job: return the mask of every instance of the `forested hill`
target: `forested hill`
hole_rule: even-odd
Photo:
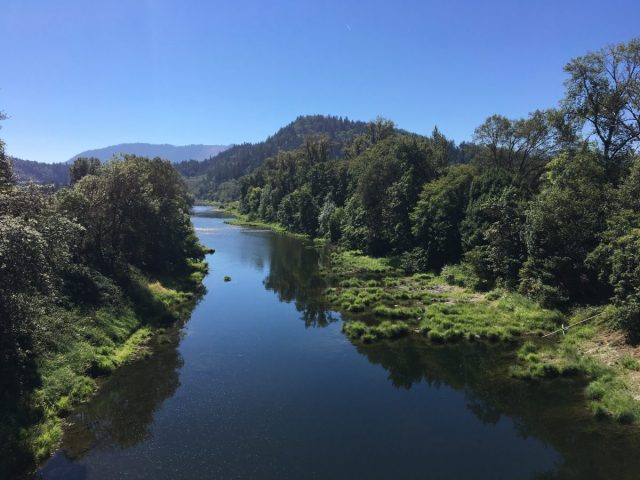
[[[69,183],[69,165],[64,163],[55,163],[51,164],[47,163],[21,159],[13,157],[8,157],[12,165],[15,178],[20,183],[24,183],[30,181],[41,184],[50,184],[56,187],[61,187]]]
[[[367,123],[334,116],[311,115],[299,117],[264,141],[252,144],[248,143],[234,146],[216,156],[201,162],[193,161],[182,162],[176,165],[177,170],[185,177],[190,177],[189,182],[192,192],[199,198],[210,198],[217,192],[224,196],[226,189],[233,190],[237,187],[234,182],[221,186],[225,182],[237,179],[249,173],[259,166],[263,164],[266,159],[275,155],[279,152],[297,149],[304,145],[305,139],[316,136],[326,136],[329,140],[327,153],[329,158],[336,158],[342,155],[346,144],[356,135],[364,133],[367,128]]]

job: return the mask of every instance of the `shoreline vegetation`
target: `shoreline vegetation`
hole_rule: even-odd
[[[226,201],[241,216],[237,223],[302,234],[335,249],[324,269],[337,280],[326,296],[345,316],[345,333],[355,342],[385,341],[407,335],[420,335],[436,343],[462,341],[501,341],[517,347],[510,374],[527,382],[562,376],[583,376],[589,382],[583,395],[596,416],[628,424],[640,421],[640,157],[640,37],[571,59],[565,66],[565,94],[556,108],[534,111],[522,119],[493,114],[475,129],[472,142],[455,143],[435,128],[430,136],[402,131],[390,120],[379,118],[367,124],[365,130],[339,142],[321,133],[307,136],[301,148],[277,152],[255,169],[245,171],[232,184],[221,184],[206,195]],[[560,326],[580,323],[566,332]],[[561,333],[542,338],[559,328]]]
[[[187,317],[204,291],[203,280],[208,271],[205,255],[214,252],[200,244],[189,217],[192,201],[185,184],[171,164],[166,160],[127,156],[102,164],[96,159],[79,158],[70,167],[71,186],[56,190],[32,184],[18,185],[0,140],[0,328],[0,478],[19,478],[29,474],[60,445],[66,419],[75,407],[91,398],[104,378],[123,365],[149,355],[155,344],[172,341],[174,326]]]
[[[331,305],[343,315],[343,333],[355,344],[391,340],[413,335],[427,338],[434,344],[483,341],[493,343],[503,342],[513,346],[514,363],[508,372],[512,377],[524,381],[545,381],[561,377],[583,377],[587,382],[584,390],[585,404],[598,419],[611,419],[622,424],[640,424],[640,349],[627,343],[623,334],[611,327],[610,314],[606,307],[580,307],[567,311],[545,308],[535,301],[515,292],[503,288],[481,291],[476,288],[477,278],[463,265],[446,265],[439,274],[429,273],[406,274],[398,257],[371,257],[360,251],[333,246],[322,265],[321,272],[333,285],[324,292]],[[241,214],[235,205],[211,203],[235,218],[225,222],[234,225],[264,229],[309,240],[311,236],[289,231],[280,224],[253,220],[250,216]],[[590,321],[543,339],[548,334],[593,316]],[[326,239],[313,239],[320,245],[326,245]]]
[[[188,275],[172,279],[164,284],[158,280],[146,277],[137,272],[132,272],[131,291],[123,290],[122,305],[106,305],[96,309],[63,312],[74,317],[73,326],[66,333],[69,340],[63,350],[44,357],[37,367],[42,373],[42,384],[34,393],[31,408],[42,411],[42,417],[35,426],[28,428],[25,446],[37,464],[51,455],[61,441],[66,418],[76,406],[91,399],[98,392],[101,380],[113,373],[119,367],[151,355],[153,342],[166,342],[166,331],[186,319],[203,293],[201,279],[209,271],[205,262],[194,262]]]

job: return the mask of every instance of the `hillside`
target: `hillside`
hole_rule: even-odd
[[[62,163],[55,163],[51,164],[47,163],[21,159],[13,157],[9,157],[12,163],[15,177],[21,183],[32,181],[33,182],[43,184],[52,184],[58,188],[69,183],[69,165]]]
[[[191,161],[183,162],[176,165],[177,170],[184,176],[188,177],[188,182],[193,193],[200,198],[210,198],[223,182],[239,178],[249,173],[262,164],[266,159],[275,155],[280,151],[294,150],[303,146],[305,138],[313,136],[326,135],[330,141],[329,158],[335,158],[341,156],[345,146],[354,136],[365,132],[368,125],[364,122],[356,121],[334,116],[312,115],[297,117],[293,122],[277,131],[274,135],[261,142],[235,145],[215,157],[201,162]]]
[[[70,159],[69,164],[79,157],[95,157],[102,161],[108,160],[117,155],[124,154],[132,154],[138,156],[152,158],[159,157],[175,163],[190,160],[202,160],[212,158],[229,147],[225,145],[204,145],[202,144],[179,146],[168,144],[128,143],[123,143],[102,148],[89,150],[79,153]]]

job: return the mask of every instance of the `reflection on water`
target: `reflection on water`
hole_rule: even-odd
[[[119,369],[101,386],[100,393],[90,402],[77,409],[69,420],[70,424],[65,435],[63,449],[43,468],[41,475],[45,478],[56,478],[79,479],[86,478],[86,467],[72,462],[91,450],[104,450],[133,447],[149,437],[154,414],[165,400],[174,394],[179,385],[178,369],[182,366],[182,359],[174,344],[166,343],[155,347],[153,355],[130,365],[126,365]]]
[[[72,414],[62,449],[40,472],[45,479],[306,478],[456,478],[635,479],[640,468],[640,459],[631,453],[640,447],[640,436],[636,430],[594,420],[584,406],[580,382],[561,380],[534,384],[513,380],[506,373],[514,354],[506,347],[481,343],[434,346],[416,338],[370,345],[353,345],[340,333],[340,315],[331,312],[320,292],[326,287],[317,270],[322,257],[309,243],[269,232],[226,226],[212,216],[193,218],[203,242],[216,250],[206,282],[208,293],[195,310],[179,341],[158,345],[154,356],[123,368],[105,382],[96,398]],[[231,275],[232,281],[224,284],[223,275]]]
[[[356,349],[372,363],[381,365],[388,373],[388,380],[397,388],[410,390],[413,386],[425,383],[432,387],[446,386],[464,392],[467,409],[485,424],[496,425],[504,418],[509,418],[521,437],[538,439],[560,452],[561,460],[546,472],[542,468],[532,477],[543,479],[627,479],[638,478],[640,460],[632,452],[640,451],[640,432],[634,428],[623,427],[607,422],[596,421],[585,407],[582,391],[583,385],[580,381],[563,379],[531,383],[509,378],[508,367],[513,360],[513,351],[505,346],[485,344],[462,344],[434,346],[418,339],[408,338],[385,344],[359,345]]]
[[[149,437],[154,414],[164,400],[172,396],[179,385],[178,369],[182,367],[182,359],[174,345],[163,345],[158,347],[152,356],[136,363],[122,368],[102,387],[100,395],[93,401],[79,409],[72,420],[73,424],[64,446],[67,454],[72,457],[77,457],[90,448],[108,449],[116,446],[122,448],[133,446]]]
[[[327,285],[323,279],[318,273],[320,255],[316,249],[302,241],[295,238],[283,235],[270,235],[269,262],[270,268],[267,276],[264,281],[264,287],[277,293],[280,302],[295,302],[296,310],[302,313],[302,317],[307,327],[323,327],[337,320],[337,316],[330,311],[328,302],[322,294]]]

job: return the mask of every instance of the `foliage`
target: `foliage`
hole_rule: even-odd
[[[107,373],[145,350],[141,346],[148,340],[154,323],[172,321],[180,317],[194,301],[206,264],[200,262],[206,250],[199,245],[189,219],[190,200],[183,182],[168,162],[127,156],[98,168],[94,162],[76,162],[73,185],[56,192],[47,187],[15,184],[11,170],[3,174],[0,190],[0,366],[0,432],[3,448],[0,476],[10,476],[9,467],[46,456],[60,439],[60,416],[65,415],[73,404],[85,400],[95,389],[94,376]],[[152,276],[163,281],[149,281]]]
[[[475,130],[474,138],[477,143],[485,147],[481,158],[483,162],[495,168],[503,169],[530,183],[535,184],[546,163],[553,155],[557,146],[554,140],[554,111],[544,112],[539,110],[530,114],[528,118],[524,119],[511,120],[501,115],[493,115]]]
[[[565,66],[565,71],[571,76],[566,82],[566,95],[563,105],[569,115],[590,128],[590,134],[597,139],[602,149],[602,164],[613,179],[624,173],[624,165],[628,159],[630,153],[640,140],[640,39],[634,39],[629,42],[612,45],[572,60]]]
[[[75,184],[77,182],[82,178],[88,175],[96,175],[100,168],[100,163],[99,159],[93,157],[89,158],[80,157],[75,159],[73,163],[69,169],[69,173],[71,184]]]
[[[460,227],[468,201],[469,189],[473,176],[474,168],[464,165],[451,167],[444,176],[425,185],[421,193],[418,201],[411,215],[412,225],[412,231],[417,244],[424,250],[428,268],[439,268],[446,264],[458,261],[462,254]]]
[[[518,284],[520,270],[526,258],[526,251],[524,239],[525,223],[525,210],[527,203],[527,191],[511,185],[492,191],[485,191],[478,195],[476,182],[481,176],[475,178],[472,187],[472,199],[467,208],[467,214],[463,223],[463,242],[466,250],[465,259],[474,269],[478,277],[483,281],[485,289],[490,288],[498,282],[502,285],[512,288]]]
[[[528,208],[525,233],[528,257],[522,272],[522,291],[531,295],[550,305],[560,305],[573,298],[588,298],[598,295],[598,284],[596,275],[586,262],[588,254],[597,246],[600,233],[604,230],[609,210],[610,188],[596,154],[583,151],[575,155],[562,154],[549,164],[545,179],[545,186]]]
[[[200,256],[199,246],[189,218],[191,202],[185,184],[169,162],[158,158],[151,160],[142,157],[127,156],[122,160],[113,160],[91,174],[78,179],[74,184],[74,188],[62,190],[58,196],[59,208],[68,216],[75,219],[84,229],[80,254],[84,259],[97,267],[115,271],[123,265],[130,264],[149,272],[184,271],[186,259]]]
[[[304,148],[307,139],[324,134],[328,140],[325,151],[328,158],[337,158],[343,154],[346,144],[356,135],[366,133],[366,123],[350,121],[346,118],[331,116],[313,115],[299,117],[294,121],[281,129],[263,142],[252,144],[247,143],[234,146],[205,161],[191,161],[178,163],[176,167],[181,174],[193,179],[192,190],[200,198],[227,200],[228,196],[225,192],[229,186],[220,191],[222,185],[229,181],[251,173],[267,159],[281,152]]]

